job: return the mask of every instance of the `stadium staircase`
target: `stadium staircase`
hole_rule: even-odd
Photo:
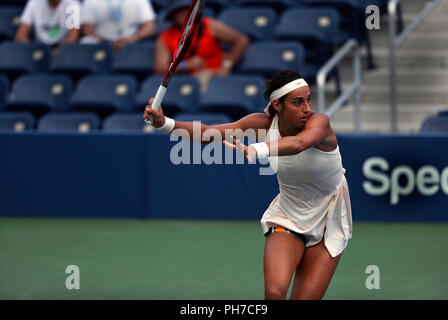
[[[397,92],[398,130],[402,133],[414,133],[419,131],[424,119],[435,114],[439,111],[448,109],[448,0],[444,0],[417,28],[401,46],[397,51]],[[380,30],[374,30],[370,31],[377,68],[373,70],[366,70],[364,58],[362,95],[361,106],[361,132],[390,132],[389,70],[388,65],[388,26],[387,15],[384,15],[381,20]],[[353,106],[349,104],[333,116],[332,125],[337,132],[349,132],[353,130]],[[405,25],[409,24],[412,20],[423,8],[426,2],[422,0],[404,0],[402,4],[403,17]],[[340,70],[344,88],[349,86],[352,76],[351,59],[346,58],[343,62]],[[334,88],[330,85],[327,89],[327,101],[333,97]],[[363,58],[367,54],[363,48]]]

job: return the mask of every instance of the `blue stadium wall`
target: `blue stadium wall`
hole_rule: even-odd
[[[51,134],[33,133],[15,134],[1,133],[0,138],[0,215],[11,217],[79,217],[211,219],[259,219],[278,191],[276,175],[259,175],[264,166],[259,164],[207,165],[203,159],[194,159],[192,155],[188,158],[202,164],[176,165],[170,161],[170,152],[180,146],[178,141],[170,141],[170,137],[165,135],[92,133],[88,134]],[[351,194],[354,221],[448,221],[448,136],[337,135]],[[187,143],[191,152],[200,145]]]

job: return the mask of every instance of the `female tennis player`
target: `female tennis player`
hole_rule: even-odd
[[[265,96],[269,102],[263,113],[251,114],[233,123],[217,125],[201,125],[201,132],[211,129],[219,130],[226,146],[242,152],[250,162],[257,158],[268,158],[270,165],[277,173],[280,192],[271,203],[261,219],[262,228],[266,238],[264,257],[265,299],[285,299],[292,280],[293,282],[290,299],[321,299],[325,293],[343,252],[352,234],[352,220],[349,193],[336,137],[327,116],[311,110],[311,99],[309,86],[299,73],[285,70],[278,73],[267,82]],[[153,126],[164,132],[170,132],[174,129],[185,129],[193,136],[193,122],[177,122],[164,116],[161,108],[157,111],[151,108],[152,98],[144,113],[144,119],[154,119]],[[225,130],[254,129],[260,142],[260,132],[267,131],[264,141],[246,146],[234,137],[232,143],[225,140]],[[208,139],[201,138],[203,143],[209,143]]]

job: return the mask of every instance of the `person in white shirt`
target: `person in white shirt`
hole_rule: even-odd
[[[24,42],[30,42],[30,29],[34,30],[36,40],[54,47],[53,53],[55,53],[58,45],[65,43],[77,42],[80,34],[79,18],[80,12],[80,5],[78,1],[72,0],[29,0],[25,7],[24,11],[21,17],[21,22],[15,36],[15,41]]]
[[[110,41],[116,50],[121,49],[125,44],[136,42],[152,36],[156,30],[156,22],[155,24],[156,15],[149,0],[85,0],[82,9],[82,29],[85,36],[81,40],[82,43],[96,43],[106,41]]]

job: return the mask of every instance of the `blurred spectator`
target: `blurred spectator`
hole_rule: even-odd
[[[217,20],[209,17],[203,17],[197,28],[196,32],[188,52],[177,68],[176,72],[187,72],[198,77],[201,84],[201,92],[204,93],[208,83],[213,76],[223,76],[228,75],[231,71],[233,66],[237,63],[244,53],[249,43],[249,38],[245,35]],[[156,46],[155,59],[155,72],[159,74],[165,73],[178,42],[179,37],[191,0],[174,0],[168,5],[166,19],[172,21],[172,25],[165,31],[159,35]],[[225,53],[220,43],[225,43],[229,44],[229,51]]]
[[[125,44],[136,42],[152,36],[156,30],[156,22],[155,24],[156,15],[149,0],[85,0],[82,12],[82,20],[83,30],[85,37],[82,38],[82,43],[96,43],[106,41],[110,41],[115,49],[119,51]]]
[[[21,22],[19,27],[15,36],[15,41],[26,42],[30,41],[30,35],[31,29],[33,29],[36,40],[54,47],[53,54],[55,54],[59,45],[65,43],[77,42],[80,33],[79,24],[80,5],[78,1],[72,0],[29,0],[25,7],[24,11],[21,17]]]

